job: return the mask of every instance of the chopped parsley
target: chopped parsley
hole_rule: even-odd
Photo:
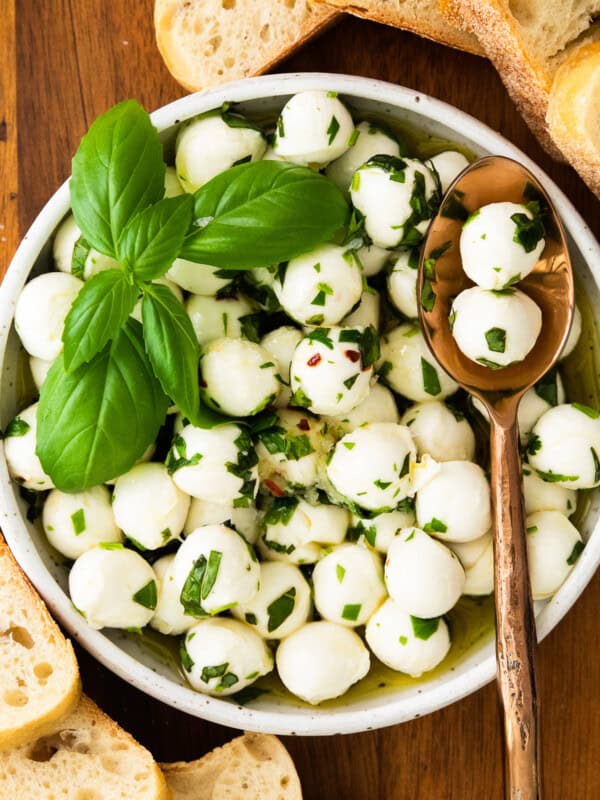
[[[139,604],[150,610],[155,610],[157,603],[157,586],[155,580],[151,580],[133,595],[133,601]]]
[[[243,315],[239,319],[242,337],[243,337],[252,342],[257,343],[260,341],[260,324],[262,319],[261,312]]]
[[[366,368],[374,364],[378,359],[380,355],[379,337],[374,327],[370,325],[363,330],[353,329],[349,328],[341,330],[339,337],[339,343],[352,343],[357,344],[360,352],[363,368]]]
[[[594,477],[594,484],[598,484],[600,481],[600,461],[597,454],[595,449],[592,447],[590,448],[594,464],[594,468],[595,472]]]
[[[423,357],[421,357],[421,366],[423,385],[425,392],[430,395],[435,396],[439,395],[441,391],[441,386],[437,371],[433,365]]]
[[[573,565],[576,563],[585,547],[583,541],[579,540],[575,544],[567,560],[567,565]]]
[[[202,587],[206,571],[207,561],[205,555],[200,555],[195,562],[184,583],[180,596],[180,601],[186,615],[197,617],[203,617],[208,616],[201,605]]]
[[[360,375],[356,374],[345,380],[343,382],[347,390],[351,390]]]
[[[222,557],[222,552],[213,550],[210,550],[208,562],[201,587],[201,596],[202,600],[205,600],[213,589],[218,573]]]
[[[377,479],[373,481],[374,485],[381,490],[385,490],[386,489],[390,486],[392,482],[390,481],[384,481],[381,479]]]
[[[334,114],[331,119],[328,127],[326,133],[328,137],[328,145],[331,145],[335,139],[340,128],[340,124]]]
[[[16,416],[8,425],[4,433],[4,438],[18,437],[22,437],[29,431],[31,426],[25,420],[18,416]]]
[[[85,512],[82,507],[74,512],[71,516],[71,520],[74,531],[76,536],[78,536],[85,531],[86,525]]]
[[[356,621],[360,613],[363,604],[346,604],[343,609],[341,615],[343,619],[350,621]]]
[[[526,531],[527,535],[532,535],[538,532],[538,526],[531,526],[526,528]]]
[[[268,619],[268,623],[267,628],[269,633],[271,633],[281,626],[293,611],[295,606],[296,588],[291,587],[267,607]]]
[[[248,624],[255,625],[257,624],[257,618],[255,614],[251,613],[246,613],[245,616],[245,620]]]
[[[596,419],[600,417],[600,414],[594,409],[586,405],[579,403],[572,403],[572,407],[584,414],[593,419]]]
[[[558,403],[558,399],[557,368],[555,367],[543,376],[534,386],[535,393],[542,399],[546,401],[550,405],[555,407]]]
[[[565,475],[557,473],[550,471],[545,472],[540,470],[536,470],[538,475],[543,480],[547,482],[553,483],[562,482],[570,482],[575,481],[579,479],[579,475]]]
[[[402,478],[409,473],[410,465],[410,452],[406,454],[406,455],[399,473],[399,477]]]
[[[464,197],[464,192],[455,189],[452,193],[447,196],[441,208],[441,216],[446,218],[465,221],[469,218],[469,213],[462,201]]]
[[[425,619],[414,616],[411,615],[411,624],[415,637],[422,640],[427,640],[437,631],[439,624],[439,618]]]
[[[539,203],[535,201],[531,201],[526,206],[532,215],[532,219],[526,213],[516,213],[511,215],[511,219],[515,224],[515,232],[513,236],[513,241],[521,245],[526,253],[532,252],[545,235],[545,231],[541,216]]]
[[[356,443],[354,442],[349,441],[347,442],[342,442],[343,445],[346,449],[351,450],[355,447]]]
[[[423,530],[428,534],[435,533],[446,533],[448,529],[446,524],[440,520],[434,517],[427,523],[423,526]]]
[[[506,348],[506,330],[498,327],[493,327],[485,332],[485,337],[488,347],[491,352],[495,352],[504,353]]]
[[[187,455],[187,446],[186,442],[181,435],[177,435],[174,439],[171,449],[169,452],[165,464],[170,475],[180,469],[189,466],[194,466],[199,463],[203,456],[202,454],[196,453],[189,459]]]
[[[329,337],[330,328],[326,328],[318,327],[307,334],[305,338],[311,342],[318,342],[331,350],[335,349],[334,348],[333,340]]]
[[[298,460],[314,452],[314,449],[307,434],[294,435],[279,426],[275,426],[259,433],[258,436],[259,440],[271,454],[282,454],[288,460]]]
[[[253,502],[256,486],[256,477],[254,476],[253,469],[258,462],[258,457],[254,448],[250,435],[246,430],[242,430],[234,442],[238,450],[238,458],[237,462],[228,462],[225,464],[227,471],[242,480],[242,485],[238,492],[239,496],[233,502],[234,508],[244,508],[249,506]]]
[[[180,641],[180,650],[179,648],[181,662],[183,667],[186,672],[191,672],[194,665],[194,662],[190,656],[185,645],[185,640]]]
[[[289,404],[292,406],[310,408],[312,404],[312,400],[308,396],[301,388],[297,388],[293,393],[290,398]]]
[[[346,572],[346,570],[341,564],[337,563],[336,566],[336,572],[337,582],[342,583],[344,579]]]
[[[276,524],[288,525],[295,511],[299,504],[299,498],[285,496],[274,500],[265,514],[264,521],[264,525],[278,525]]]
[[[542,444],[541,438],[535,434],[531,434],[528,441],[527,450],[528,455],[535,455],[541,450]]]
[[[360,135],[360,132],[356,127],[352,132],[347,142],[347,146],[350,147],[354,146]]]
[[[484,357],[479,357],[475,360],[480,364],[488,368],[494,370],[502,369],[505,366],[499,363]]]

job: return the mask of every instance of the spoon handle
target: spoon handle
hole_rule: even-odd
[[[535,648],[536,644],[535,623],[527,566],[525,515],[521,486],[521,467],[515,408],[514,419],[507,421],[492,420],[491,443],[491,480],[495,535],[494,543],[497,679],[505,742],[505,795],[508,800],[537,800],[541,797],[539,735],[535,669]]]

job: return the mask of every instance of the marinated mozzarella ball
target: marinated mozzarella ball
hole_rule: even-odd
[[[450,648],[451,642],[448,628],[444,620],[439,618],[429,619],[422,619],[412,616],[403,610],[391,599],[387,599],[369,620],[365,632],[368,645],[379,660],[391,669],[408,674],[415,678],[435,668],[446,656]]]
[[[543,511],[527,516],[527,543],[528,565],[533,599],[543,599],[549,597],[559,589],[573,568],[584,546],[580,535],[576,528],[564,515],[557,511]]]
[[[200,295],[191,295],[185,303],[185,309],[192,323],[199,345],[203,347],[216,339],[224,337],[239,338],[243,336],[242,319],[256,310],[246,297],[240,296],[233,298],[218,298]]]
[[[383,269],[390,255],[390,250],[371,244],[365,244],[358,248],[356,255],[362,266],[363,275],[366,277],[371,277],[380,273]]]
[[[354,514],[352,518],[352,526],[351,530],[354,537],[358,537],[359,541],[366,542],[373,548],[382,553],[387,553],[390,544],[394,538],[402,529],[413,526],[415,522],[415,515],[412,503],[406,501],[399,509],[369,517],[364,517]]]
[[[38,402],[21,411],[11,422],[4,433],[4,451],[9,471],[12,477],[24,488],[38,491],[42,491],[54,488],[51,478],[45,474],[36,452],[37,422],[37,416]]]
[[[162,557],[153,564],[157,585],[157,605],[153,616],[149,623],[152,628],[166,635],[179,635],[193,626],[197,621],[194,617],[186,614],[180,600],[180,594],[173,573],[174,553]]]
[[[178,258],[172,264],[165,277],[192,294],[212,297],[220,290],[230,285],[237,272]]]
[[[465,566],[465,584],[463,594],[471,596],[486,596],[492,593],[494,589],[494,566],[493,539],[491,535],[488,535],[486,545],[483,551],[477,560],[469,566]]]
[[[334,93],[321,90],[308,90],[295,95],[284,105],[277,122],[275,139],[273,147],[275,155],[293,163],[320,168],[339,157],[349,148],[354,126],[350,113]]]
[[[417,528],[407,528],[394,538],[390,545],[385,564],[385,583],[390,596],[403,611],[418,617],[429,619],[444,614],[455,605],[463,592],[465,583],[465,573],[457,556],[447,547]]]
[[[117,479],[114,490],[112,507],[117,525],[134,544],[139,545],[142,549],[155,550],[180,537],[190,507],[190,496],[178,488],[164,464],[151,462],[136,465],[128,472]]]
[[[260,342],[261,346],[267,351],[275,362],[280,379],[283,383],[275,403],[275,407],[287,407],[291,396],[291,392],[289,387],[290,379],[290,368],[294,350],[302,338],[302,332],[292,326],[282,326],[265,335]]]
[[[430,401],[411,406],[402,417],[402,424],[409,427],[419,456],[428,454],[437,461],[474,461],[475,449],[475,438],[472,428],[462,412],[439,401]]]
[[[560,360],[567,358],[572,353],[579,341],[582,330],[582,317],[579,308],[575,305],[573,313],[573,318],[570,332],[566,343],[560,356]]]
[[[369,652],[358,635],[352,629],[327,621],[320,621],[307,624],[283,640],[279,646],[276,655],[276,662],[280,679],[289,691],[312,705],[317,705],[325,700],[341,696],[353,685],[368,673],[370,666]]]
[[[327,468],[327,476],[334,488],[343,498],[367,510],[380,512],[394,510],[408,495],[411,488],[411,466],[416,459],[416,450],[408,427],[391,423],[371,423],[345,435],[336,445]]]
[[[376,330],[379,330],[380,318],[380,296],[377,290],[369,288],[361,294],[358,304],[342,321],[342,327],[372,327]]]
[[[156,577],[152,568],[140,555],[118,543],[114,542],[99,545],[83,553],[74,563],[69,575],[69,589],[72,602],[78,612],[82,614],[90,626],[96,629],[105,627],[141,629],[151,621],[157,601]]]
[[[255,452],[248,434],[235,424],[227,424],[204,430],[187,424],[176,437],[166,463],[175,483],[180,489],[193,497],[215,503],[232,503],[237,507],[249,506],[257,491],[257,473]]]
[[[266,562],[261,565],[261,579],[259,592],[250,602],[236,606],[231,610],[234,616],[252,626],[259,635],[267,639],[282,639],[295,631],[307,622],[311,614],[312,607],[310,587],[299,568],[291,564],[276,562]]]
[[[165,170],[165,190],[164,197],[167,198],[177,197],[185,193],[179,181],[175,167],[167,166]]]
[[[571,489],[581,489],[592,488],[600,484],[600,415],[597,411],[579,403],[558,405],[542,415],[534,427],[528,445],[528,462],[543,480]]]
[[[56,233],[53,245],[53,256],[55,265],[58,271],[72,274],[79,278],[87,280],[102,271],[109,269],[120,268],[120,263],[111,257],[100,253],[88,245],[84,240],[80,240],[82,236],[81,231],[77,225],[73,216],[69,215],[63,222]]]
[[[383,336],[381,342],[381,373],[385,380],[393,390],[416,402],[422,402],[434,399],[441,400],[458,391],[458,384],[450,378],[437,362],[428,347],[418,326],[412,323],[405,323],[395,328]]]
[[[425,532],[441,538],[446,541],[466,542],[478,538],[491,528],[491,508],[490,487],[484,472],[480,465],[465,461],[446,461],[440,465],[440,471],[417,493],[416,504],[417,523]]]
[[[335,416],[344,415],[361,403],[369,394],[373,368],[372,364],[377,355],[377,334],[373,329],[345,328],[318,328],[306,335],[295,349],[291,363],[290,378],[292,393],[291,404],[308,408],[314,413]],[[365,363],[365,353],[369,360]]]
[[[52,361],[42,359],[31,356],[29,360],[30,369],[36,388],[39,390],[44,382],[49,370],[54,362]]]
[[[302,324],[312,325],[335,324],[348,314],[360,299],[362,291],[362,276],[360,264],[356,258],[354,251],[332,244],[325,244],[304,255],[291,259],[288,263],[277,298],[288,315]]]
[[[182,644],[182,664],[188,681],[195,690],[214,696],[226,696],[236,693],[252,683],[258,678],[269,673],[273,667],[273,657],[266,643],[251,627],[233,619],[219,618],[200,621],[188,631]]]
[[[240,162],[248,160],[254,161],[261,159],[266,149],[266,142],[262,133],[250,125],[242,127],[240,117],[235,126],[230,126],[219,111],[207,115],[203,115],[181,126],[176,141],[176,153],[175,160],[177,175],[182,186],[186,192],[192,193],[211,179]]]
[[[357,169],[375,155],[382,154],[396,157],[400,157],[400,148],[398,142],[382,129],[371,122],[363,121],[356,126],[349,139],[349,149],[327,167],[326,174],[342,191],[349,191],[353,176]]]
[[[436,172],[439,180],[442,193],[446,192],[450,185],[459,174],[467,167],[469,163],[466,157],[461,153],[454,151],[444,151],[432,157],[430,161]]]
[[[419,257],[418,250],[401,251],[392,263],[391,270],[387,277],[387,286],[389,297],[396,308],[403,314],[411,319],[418,319],[417,296],[416,298]]]
[[[224,337],[212,341],[205,348],[201,363],[203,394],[208,403],[221,412],[234,417],[255,415],[276,400],[279,390],[279,385],[277,367],[266,350],[259,345],[245,340]]]
[[[176,589],[187,613],[198,617],[220,613],[239,603],[247,603],[257,594],[260,583],[260,568],[253,550],[240,534],[225,525],[214,524],[198,528],[187,537],[176,553],[172,569]]]
[[[493,369],[504,367],[523,360],[534,347],[542,327],[542,314],[535,302],[522,292],[515,289],[508,289],[500,293],[483,289],[478,286],[462,291],[453,302],[450,318],[453,336],[460,350],[470,359]]]
[[[153,283],[166,286],[180,303],[183,303],[183,293],[177,284],[163,276],[151,282]],[[143,324],[143,315],[142,306],[143,298],[139,298],[130,315],[134,319]]]
[[[17,301],[15,311],[15,328],[24,347],[30,355],[49,361],[54,360],[60,353],[63,347],[62,338],[65,319],[84,282],[72,275],[59,272],[49,272],[38,276],[25,285]]]
[[[488,531],[479,538],[465,542],[449,542],[448,546],[459,558],[461,563],[466,570],[476,564],[487,549],[489,543],[493,541],[491,531]]]
[[[259,534],[259,513],[254,505],[236,508],[231,504],[216,503],[196,498],[192,498],[184,528],[184,532],[187,536],[196,529],[205,525],[213,524],[226,523],[240,534],[251,544],[255,544]]]
[[[322,421],[312,416],[292,409],[279,409],[277,413],[277,421],[272,427],[258,433],[258,441],[256,449],[259,460],[259,475],[262,481],[271,480],[284,490],[289,483],[292,487],[306,487],[314,485],[317,481],[319,464],[322,458],[324,447],[330,440],[325,438]]]
[[[64,493],[56,489],[51,491],[44,504],[42,520],[45,533],[51,545],[59,552],[67,558],[74,560],[95,546],[103,542],[121,542],[123,538],[115,520],[109,491],[103,486],[97,486],[79,493]]]
[[[383,569],[380,556],[359,544],[348,543],[336,548],[317,563],[312,574],[315,605],[319,613],[324,619],[351,627],[357,627],[366,623],[387,595],[383,581]]]
[[[553,510],[561,512],[564,516],[569,517],[575,512],[577,505],[577,491],[554,483],[548,482],[539,477],[537,473],[531,469],[530,465],[523,465],[523,490],[526,514],[532,514],[539,511]]]
[[[265,151],[264,156],[263,154],[262,160],[267,161],[277,161],[281,162],[286,160],[281,156],[276,153],[273,146],[269,145]]]
[[[374,156],[354,173],[351,188],[352,203],[365,217],[365,230],[375,245],[385,248],[392,248],[402,244],[417,245],[423,236],[439,202],[439,195],[434,174],[427,166],[415,159],[399,159],[388,156]],[[413,209],[418,205],[419,211]]]
[[[367,423],[386,422],[399,423],[399,415],[395,399],[391,391],[381,384],[374,383],[366,399],[342,417],[328,417],[327,419],[330,424],[343,433],[349,433],[363,426]]]

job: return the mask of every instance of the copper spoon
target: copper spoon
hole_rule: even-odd
[[[419,313],[425,339],[440,364],[461,387],[479,399],[487,409],[491,426],[491,484],[495,535],[494,542],[497,676],[505,745],[505,793],[508,800],[538,800],[541,796],[540,745],[535,670],[535,623],[527,566],[526,535],[517,421],[517,409],[523,394],[555,364],[568,338],[574,306],[573,276],[564,231],[548,195],[535,177],[522,165],[506,157],[490,156],[474,162],[452,183],[429,229],[422,251],[417,291]],[[452,299],[463,290],[473,285],[462,269],[458,242],[464,221],[469,214],[488,203],[504,201],[523,203],[538,200],[543,212],[546,246],[533,272],[517,286],[535,301],[542,311],[542,331],[535,346],[525,360],[496,371],[473,362],[461,353],[453,339],[448,319]]]

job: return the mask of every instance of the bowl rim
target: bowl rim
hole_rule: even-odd
[[[209,721],[235,728],[286,735],[325,735],[360,732],[404,722],[435,711],[468,695],[492,680],[495,674],[495,656],[490,645],[480,645],[481,658],[462,675],[447,674],[447,679],[410,697],[395,699],[391,689],[386,696],[387,702],[376,707],[348,710],[338,708],[329,713],[310,713],[292,708],[270,711],[236,705],[232,702],[198,693],[159,674],[124,651],[100,631],[92,629],[73,608],[69,599],[43,562],[30,537],[15,498],[3,451],[0,447],[0,523],[6,539],[16,559],[44,599],[54,615],[83,647],[112,672],[142,691],[180,710]],[[527,156],[498,133],[468,114],[444,102],[417,91],[383,81],[356,76],[325,73],[287,73],[245,79],[184,97],[162,107],[150,116],[160,132],[196,114],[219,106],[226,101],[242,102],[293,94],[300,91],[325,88],[350,98],[354,97],[411,111],[448,127],[486,151],[515,158],[531,170],[550,193],[567,228],[579,247],[596,284],[600,286],[600,246],[579,213],[555,183]],[[13,318],[16,299],[42,248],[69,209],[68,180],[54,194],[36,217],[17,250],[0,288],[0,359],[3,363],[7,339]],[[600,561],[600,533],[598,525],[576,566],[565,583],[538,616],[538,640],[548,634],[572,606],[591,579]]]

